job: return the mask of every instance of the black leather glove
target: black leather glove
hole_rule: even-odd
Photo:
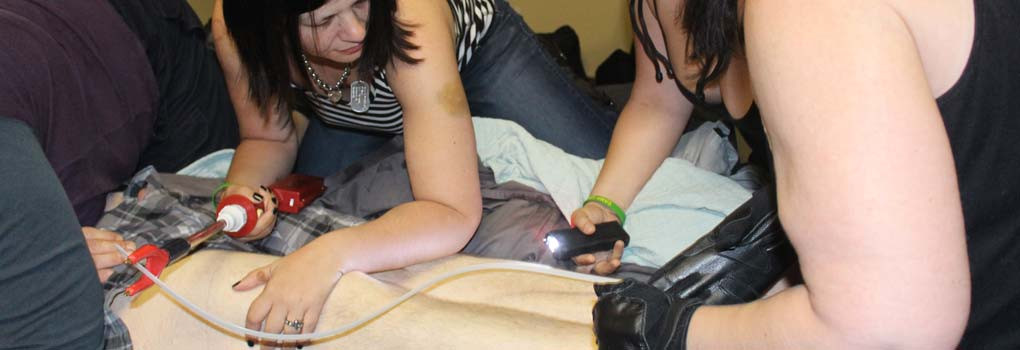
[[[711,231],[664,265],[650,277],[649,283],[671,295],[681,298],[693,298],[710,305],[720,305],[742,303],[756,300],[764,295],[796,260],[793,250],[779,222],[773,186],[768,186],[752,194],[752,198],[736,209]]]
[[[700,301],[680,298],[666,293],[649,285],[630,279],[620,283],[596,285],[595,292],[600,297],[593,310],[593,320],[599,348],[605,350],[676,350],[685,349],[687,332],[691,318],[695,310],[701,305]]]

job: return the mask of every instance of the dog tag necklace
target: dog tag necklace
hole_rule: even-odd
[[[301,54],[302,63],[303,63],[309,75],[318,87],[320,87],[327,95],[327,97],[332,103],[337,104],[342,100],[342,89],[343,85],[350,73],[350,66],[346,67],[337,82],[332,86],[326,84],[312,67],[304,54]]]
[[[369,110],[370,100],[370,85],[364,81],[359,79],[350,84],[350,100],[349,104],[352,110],[357,113],[363,113]]]

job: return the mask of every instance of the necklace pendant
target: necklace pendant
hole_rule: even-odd
[[[350,106],[353,111],[357,113],[363,113],[368,111],[370,106],[370,90],[371,88],[369,84],[362,80],[355,80],[350,87]]]
[[[327,97],[333,104],[337,104],[341,101],[342,97],[342,92],[340,91],[329,91]]]

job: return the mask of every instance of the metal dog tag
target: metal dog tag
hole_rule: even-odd
[[[354,112],[363,113],[369,110],[371,88],[369,84],[362,80],[355,80],[350,86],[350,101],[349,105]]]

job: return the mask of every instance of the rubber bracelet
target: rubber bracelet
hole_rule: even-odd
[[[219,194],[230,186],[231,186],[231,183],[225,181],[219,185],[214,191],[212,194],[212,199],[213,207],[216,208],[218,207],[218,196]]]
[[[626,219],[626,215],[624,211],[614,202],[608,198],[602,196],[596,195],[592,195],[586,199],[582,205],[585,205],[590,202],[594,202],[599,204],[609,209],[614,212],[617,217],[622,227]]]

